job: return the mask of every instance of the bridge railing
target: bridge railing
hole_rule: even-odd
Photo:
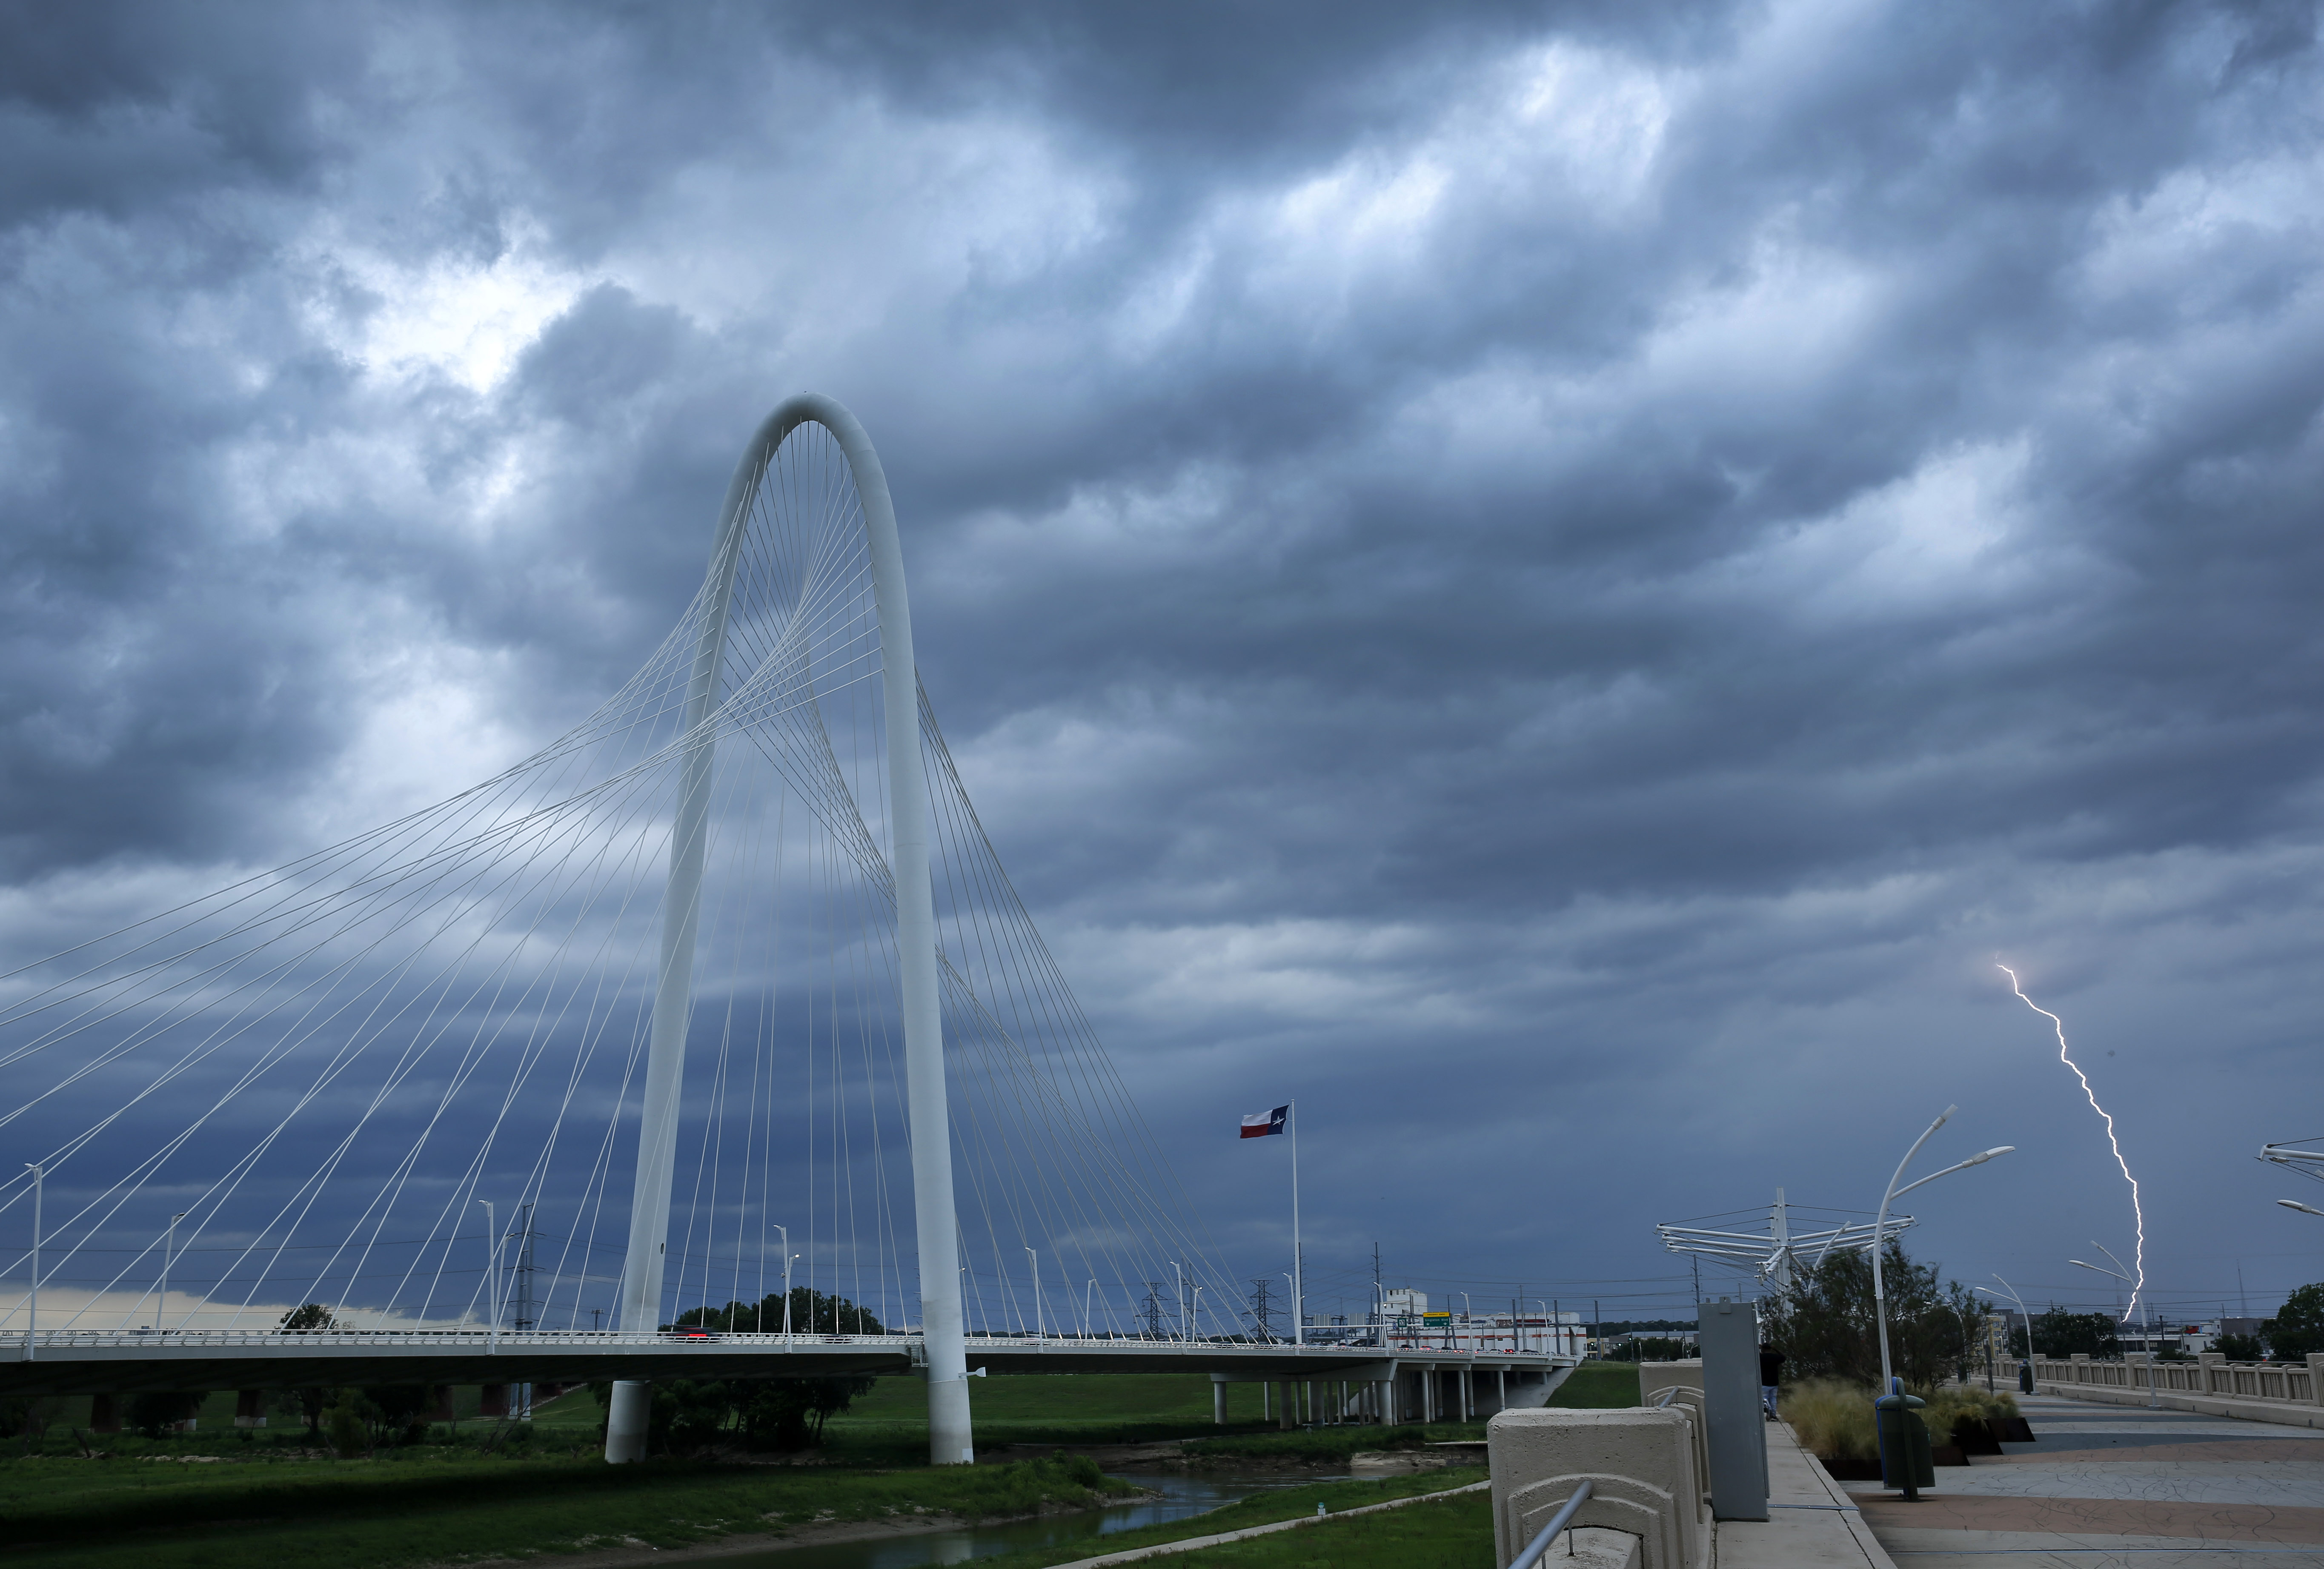
[[[919,1332],[867,1334],[709,1331],[687,1328],[647,1332],[557,1330],[497,1331],[470,1327],[456,1329],[321,1330],[54,1330],[0,1332],[0,1352],[121,1349],[153,1352],[242,1349],[401,1348],[444,1351],[503,1349],[598,1351],[689,1344],[775,1348],[856,1347],[912,1352],[923,1343]],[[1310,1355],[1392,1357],[1434,1361],[1553,1357],[1553,1352],[1403,1345],[1379,1346],[1340,1343],[1307,1345],[1228,1339],[1055,1334],[970,1334],[969,1354],[995,1350],[1124,1350],[1133,1348],[1207,1354],[1242,1352],[1257,1356]]]

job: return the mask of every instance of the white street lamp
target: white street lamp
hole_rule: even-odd
[[[2296,1201],[2286,1199],[2275,1201],[2282,1206],[2311,1215],[2324,1216],[2324,1210]]]
[[[789,1349],[792,1343],[792,1301],[791,1291],[792,1266],[798,1256],[791,1253],[788,1245],[788,1231],[786,1226],[770,1223],[770,1228],[778,1231],[783,1259],[783,1333],[786,1350]]]
[[[2159,1396],[2156,1389],[2153,1338],[2151,1332],[2144,1340],[2149,1378],[2150,1408],[2159,1408]],[[2137,1284],[2129,1275],[2077,1260],[2068,1260],[2069,1263],[2122,1281],[2132,1286],[2135,1293]],[[2093,1242],[2111,1260],[2115,1257],[2099,1243]]]
[[[1904,1170],[1922,1147],[1959,1108],[1950,1104],[1914,1143],[1897,1167],[1877,1213],[1872,1241],[1875,1309],[1881,1363],[1882,1389],[1885,1395],[1892,1387],[1891,1356],[1885,1309],[1885,1282],[1882,1261],[1885,1246],[1885,1225],[1889,1208],[1895,1197],[1944,1176],[1981,1164],[1999,1155],[2010,1152],[2015,1147],[2006,1146],[1985,1150],[1965,1160],[1899,1187]]]
[[[475,1204],[487,1210],[488,1269],[486,1285],[487,1307],[490,1316],[488,1324],[488,1348],[496,1353],[499,1317],[498,1291],[498,1239],[494,1232],[496,1224],[493,1204],[490,1201],[475,1200]]]
[[[160,1297],[156,1316],[156,1325],[167,1333],[163,1317],[167,1310],[167,1296],[169,1278],[174,1250],[174,1234],[177,1223],[185,1218],[185,1214],[181,1212],[172,1215],[168,1230],[159,1289]]]
[[[2031,1334],[2032,1322],[2030,1313],[2013,1287],[1997,1273],[1992,1276],[2008,1291],[2010,1298],[2015,1303],[2024,1324],[2027,1344],[2024,1355],[2021,1361],[2021,1392],[2034,1393],[2031,1367],[2034,1352]],[[1997,1295],[1988,1288],[1978,1287],[1972,1288],[1990,1296]]]
[[[26,1168],[32,1172],[33,1195],[30,1283],[28,1299],[28,1322],[25,1343],[24,1361],[36,1361],[36,1346],[38,1293],[41,1277],[40,1260],[42,1219],[42,1215],[43,1168],[36,1163],[26,1163]]]

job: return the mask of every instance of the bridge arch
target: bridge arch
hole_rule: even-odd
[[[906,1084],[932,1463],[956,1464],[973,1462],[930,868],[930,809],[921,761],[917,678],[908,592],[892,502],[877,453],[860,420],[833,398],[805,392],[779,404],[752,434],[727,488],[711,553],[709,595],[696,641],[682,721],[686,742],[673,833],[621,1304],[621,1329],[650,1333],[659,1327],[709,808],[715,715],[734,583],[755,499],[779,449],[801,425],[817,424],[832,436],[845,460],[862,508],[880,641]],[[616,1464],[644,1458],[650,1386],[625,1380],[614,1384],[604,1458]]]

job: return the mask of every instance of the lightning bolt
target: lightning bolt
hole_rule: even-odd
[[[2005,964],[1996,964],[2010,979],[2014,994],[2034,1011],[2052,1021],[2059,1042],[2061,1060],[2074,1073],[2093,1109],[2104,1121],[2111,1149],[2130,1190],[2135,1226],[2135,1272],[2137,1278],[2123,1322],[2128,1322],[2135,1311],[2144,1285],[2144,1220],[2139,1185],[2129,1168],[2119,1145],[2114,1118],[2098,1103],[2088,1076],[2070,1057],[2061,1019],[2034,1002],[2022,990],[2015,972]]]

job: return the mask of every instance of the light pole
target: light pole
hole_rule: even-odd
[[[1188,1339],[1188,1325],[1186,1318],[1186,1303],[1185,1286],[1183,1269],[1179,1261],[1174,1260],[1173,1266],[1176,1287],[1176,1303],[1179,1318],[1180,1339],[1183,1345]]]
[[[1885,1245],[1885,1227],[1889,1207],[1895,1198],[1929,1182],[2011,1151],[2015,1147],[2005,1146],[1988,1149],[1901,1187],[1897,1186],[1909,1164],[1922,1147],[1959,1108],[1950,1104],[1914,1143],[1897,1167],[1881,1204],[1873,1232],[1872,1247],[1876,1323],[1877,1326],[1883,1393],[1892,1390],[1891,1356],[1885,1310],[1885,1284],[1882,1260]]]
[[[2159,1397],[2156,1387],[2153,1338],[2151,1332],[2144,1339],[2147,1366],[2151,1408],[2159,1408]],[[2106,1275],[2133,1286],[2135,1292],[2136,1284],[2130,1276],[2081,1260],[2069,1260],[2070,1264]],[[2111,1260],[2114,1256],[2100,1244],[2095,1243]]]
[[[26,1334],[24,1360],[29,1362],[36,1360],[37,1310],[42,1219],[42,1215],[43,1171],[39,1164],[26,1163],[26,1168],[33,1174],[33,1195],[30,1286],[28,1299],[28,1323]]]
[[[2283,1199],[2276,1201],[2282,1206],[2311,1215],[2324,1216],[2324,1210],[2293,1200]]]
[[[1091,1306],[1091,1299],[1097,1283],[1094,1278],[1091,1278],[1085,1288],[1084,1308],[1082,1318],[1082,1339],[1086,1340],[1091,1338],[1093,1316]]]
[[[787,1227],[778,1223],[770,1223],[779,1233],[783,1260],[783,1333],[786,1350],[790,1349],[792,1343],[792,1306],[791,1288],[792,1266],[796,1257],[788,1250]]]
[[[1545,1299],[1532,1299],[1542,1312],[1545,1316],[1545,1324],[1548,1324],[1549,1305]],[[1545,1349],[1545,1341],[1542,1349]]]
[[[2027,1343],[2024,1355],[2021,1361],[2021,1392],[2034,1393],[2031,1365],[2034,1355],[2031,1315],[2021,1297],[2008,1282],[1996,1272],[1993,1277],[2008,1291],[2010,1297],[2016,1305],[2024,1325]],[[1988,1288],[1974,1288],[1993,1295]]]
[[[1036,1298],[1037,1318],[1036,1333],[1038,1340],[1046,1340],[1045,1313],[1042,1302],[1038,1271],[1038,1251],[1028,1245],[1024,1251],[1028,1251],[1030,1267],[1033,1293]]]
[[[1470,1293],[1464,1291],[1461,1293],[1463,1298],[1463,1338],[1470,1337],[1473,1325],[1473,1313]]]
[[[166,1334],[167,1330],[162,1315],[166,1314],[168,1283],[174,1249],[174,1233],[177,1223],[186,1216],[182,1212],[172,1215],[165,1241],[165,1250],[160,1282],[160,1298],[157,1309],[156,1324],[161,1332]]]
[[[1194,1320],[1198,1321],[1199,1317],[1200,1297],[1203,1288],[1199,1282],[1194,1286],[1192,1295],[1192,1310]],[[1195,1325],[1190,1324],[1190,1329]]]
[[[477,1200],[474,1203],[487,1210],[488,1267],[486,1284],[487,1305],[490,1316],[488,1326],[488,1350],[496,1354],[499,1316],[498,1299],[497,1237],[494,1233],[495,1222],[493,1204],[490,1201]]]

